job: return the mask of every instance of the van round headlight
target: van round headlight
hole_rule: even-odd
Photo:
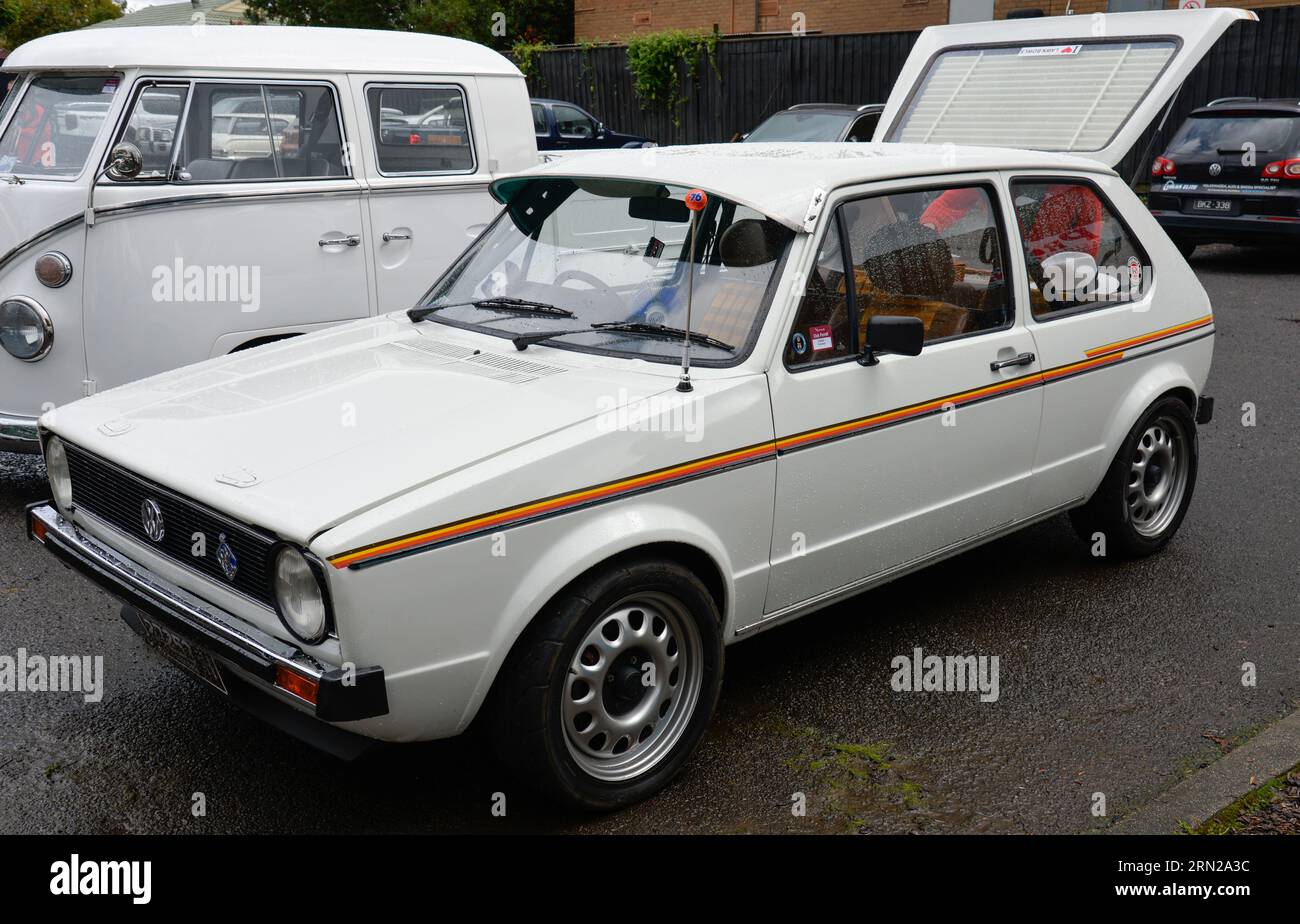
[[[298,549],[286,545],[281,548],[275,560],[274,573],[274,586],[277,608],[281,620],[293,635],[306,643],[316,643],[325,637],[328,623],[328,612],[324,592],[315,570],[307,559]]]
[[[53,345],[53,326],[48,314],[36,301],[18,295],[0,303],[0,345],[14,357],[27,362],[34,362],[44,357]]]
[[[56,436],[51,436],[45,441],[44,452],[48,477],[54,501],[59,511],[67,514],[72,508],[72,486],[66,451],[63,442]]]

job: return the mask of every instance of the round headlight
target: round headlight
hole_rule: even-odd
[[[34,362],[44,357],[53,345],[53,327],[49,316],[39,304],[27,297],[14,297],[0,303],[0,345],[13,356],[23,361]]]
[[[49,483],[56,506],[60,511],[66,513],[71,510],[72,500],[72,486],[66,451],[63,442],[56,436],[50,436],[45,443],[44,452]]]
[[[35,262],[35,273],[38,280],[44,285],[50,288],[58,288],[67,284],[73,276],[73,265],[67,256],[57,251],[52,251],[41,255]]]
[[[313,643],[320,641],[326,633],[328,619],[324,593],[311,564],[298,549],[285,545],[276,557],[274,586],[278,612],[283,623],[293,634],[304,642]]]

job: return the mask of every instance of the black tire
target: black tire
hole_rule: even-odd
[[[721,685],[724,661],[720,613],[707,587],[689,570],[676,562],[650,558],[627,559],[581,578],[558,595],[520,637],[498,676],[490,705],[489,732],[498,756],[525,782],[558,801],[586,810],[608,811],[632,804],[659,792],[680,771],[701,740],[716,705]],[[635,621],[641,600],[664,603],[676,607],[665,626],[677,625],[683,640],[676,649],[698,665],[693,673],[681,672],[675,700],[666,675],[657,679],[665,688],[644,688],[631,696],[669,697],[671,702],[693,702],[692,708],[660,714],[653,732],[629,744],[625,760],[660,749],[652,764],[630,778],[611,781],[594,776],[582,763],[602,764],[599,756],[584,754],[578,731],[570,731],[564,708],[577,709],[566,701],[580,685],[576,661],[590,652],[590,635],[619,618]],[[594,679],[593,696],[609,704],[609,690],[635,690],[625,675],[609,681],[623,661],[602,655],[605,683]],[[593,705],[597,723],[606,715],[603,706]],[[629,651],[629,663],[638,663],[636,651]],[[643,615],[644,625],[651,626],[654,620]],[[687,696],[688,675],[694,694]],[[622,632],[634,622],[620,622]],[[692,625],[698,635],[688,639]]]
[[[1191,502],[1198,470],[1198,447],[1194,416],[1185,403],[1176,397],[1166,395],[1151,405],[1126,437],[1097,490],[1087,504],[1071,511],[1070,516],[1075,532],[1086,542],[1092,543],[1097,532],[1105,535],[1107,557],[1134,558],[1150,555],[1162,549],[1177,531]],[[1131,500],[1136,498],[1138,507],[1146,508],[1146,480],[1134,472],[1149,450],[1141,445],[1153,428],[1171,431],[1171,441],[1177,445],[1174,456],[1185,469],[1185,479],[1176,500],[1171,495],[1166,502],[1169,508],[1144,519],[1145,509],[1134,512]],[[1159,473],[1162,467],[1157,464],[1153,467]]]
[[[1184,258],[1190,260],[1198,245],[1195,243],[1179,237],[1172,238],[1175,245]]]

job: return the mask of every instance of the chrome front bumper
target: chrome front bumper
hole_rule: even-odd
[[[388,707],[384,673],[381,667],[357,668],[346,675],[344,670],[323,665],[295,646],[285,643],[157,576],[94,539],[58,513],[51,503],[43,500],[26,508],[28,537],[43,544],[49,552],[125,602],[124,618],[139,633],[138,617],[128,612],[133,609],[200,647],[238,675],[271,695],[293,696],[276,682],[286,670],[317,685],[315,704],[298,698],[298,708],[325,722],[351,721],[388,714]]]
[[[39,454],[40,450],[36,418],[0,416],[0,451],[30,454]]]

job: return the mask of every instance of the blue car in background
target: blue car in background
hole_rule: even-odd
[[[644,137],[612,131],[587,111],[570,102],[547,99],[531,99],[532,111],[538,149],[542,151],[615,148],[653,146],[655,142]]]

